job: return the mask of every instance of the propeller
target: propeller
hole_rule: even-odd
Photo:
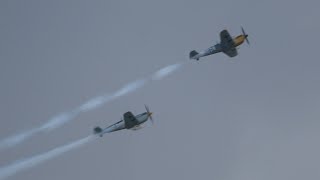
[[[248,37],[248,34],[246,34],[243,28],[244,27],[241,27],[242,33],[245,38],[245,39],[249,46],[250,44],[250,43],[247,37]]]
[[[146,105],[145,104],[145,108],[148,114],[148,116],[150,119],[152,123],[153,125],[154,123],[152,116],[153,113],[151,112],[150,111],[148,106]]]

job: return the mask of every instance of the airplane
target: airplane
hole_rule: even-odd
[[[238,55],[238,53],[236,47],[240,45],[246,40],[246,41],[249,45],[250,43],[248,39],[248,33],[247,35],[242,27],[241,26],[242,34],[234,38],[232,38],[227,30],[222,30],[220,33],[220,39],[221,39],[220,43],[215,44],[217,45],[212,46],[204,51],[199,53],[198,52],[194,50],[190,52],[189,57],[190,59],[194,59],[198,61],[200,58],[206,56],[217,53],[222,52],[224,53],[230,57],[234,57]]]
[[[123,120],[121,120],[112,125],[109,126],[103,129],[102,128],[98,126],[93,129],[94,133],[95,134],[100,136],[101,138],[104,134],[125,129],[137,130],[142,128],[142,126],[141,125],[147,121],[149,118],[153,124],[152,112],[150,112],[148,106],[145,105],[146,112],[139,114],[135,116],[132,112],[129,111],[123,114]]]

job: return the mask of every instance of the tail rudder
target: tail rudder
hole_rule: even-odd
[[[199,54],[197,51],[194,50],[189,53],[189,58],[191,59],[195,56]]]
[[[102,128],[101,128],[98,126],[93,129],[94,133],[94,134],[98,134],[102,132]]]

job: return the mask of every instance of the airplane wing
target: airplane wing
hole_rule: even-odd
[[[124,118],[125,126],[128,130],[129,129],[135,126],[136,124],[137,126],[137,120],[133,114],[129,111],[130,112],[126,112],[124,115]]]
[[[224,53],[230,57],[238,56],[236,55],[238,54],[236,48],[233,47],[227,50],[228,51],[223,51]]]
[[[234,42],[232,38],[227,30],[224,30],[220,32],[221,45],[223,49],[226,49],[230,48],[234,46]]]
[[[238,54],[236,48],[235,49],[235,44],[232,38],[227,30],[224,30],[220,32],[221,46],[223,52],[230,57],[233,57],[237,55]]]

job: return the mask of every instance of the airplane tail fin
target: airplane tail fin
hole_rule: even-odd
[[[196,51],[194,50],[189,53],[189,58],[191,59],[198,54],[200,54]],[[198,60],[198,59],[197,58],[197,60]]]
[[[102,132],[102,128],[101,128],[98,126],[93,129],[94,133],[94,134],[98,134]]]

